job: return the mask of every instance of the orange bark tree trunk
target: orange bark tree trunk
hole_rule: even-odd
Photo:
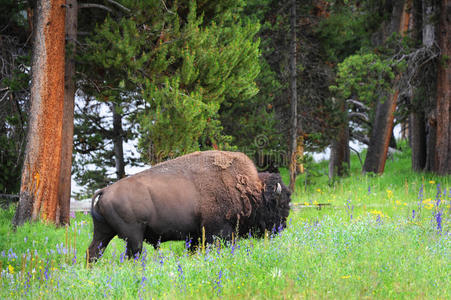
[[[66,43],[68,52],[65,58],[65,87],[64,94],[62,143],[61,170],[58,194],[60,209],[59,223],[64,224],[69,224],[70,220],[70,207],[71,185],[71,174],[72,158],[73,144],[74,122],[74,102],[76,89],[74,80],[75,72],[75,59],[77,35],[78,15],[78,5],[77,0],[66,0]]]
[[[64,91],[65,37],[65,0],[38,0],[36,4],[32,64],[31,103],[26,151],[22,173],[19,203],[13,221],[14,226],[20,225],[29,220],[36,220],[41,218],[50,222],[59,223],[57,216],[60,205],[58,199],[58,190],[61,162],[62,127]]]
[[[436,116],[436,136],[435,159],[434,167],[437,174],[444,175],[451,174],[451,121],[450,117],[451,113],[451,28],[450,14],[451,10],[451,0],[442,0],[440,9],[439,33],[438,37],[442,60],[441,58],[438,68],[437,89]]]
[[[376,114],[373,126],[367,153],[363,168],[363,173],[372,172],[379,174],[383,173],[384,171],[390,140],[393,128],[394,113],[396,108],[399,91],[396,90],[394,94],[389,96],[383,101],[379,102],[376,108]],[[390,32],[400,32],[403,37],[409,28],[409,24],[411,17],[410,9],[412,5],[412,0],[397,1],[393,9]],[[399,80],[399,76],[396,77],[395,83]]]

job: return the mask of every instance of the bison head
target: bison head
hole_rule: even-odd
[[[286,227],[286,220],[289,214],[290,208],[291,194],[288,188],[283,183],[280,174],[263,172],[264,173],[259,173],[259,178],[263,184],[262,199],[262,204],[258,209],[256,215],[256,224],[259,228],[261,234],[266,230],[270,231],[274,229]]]

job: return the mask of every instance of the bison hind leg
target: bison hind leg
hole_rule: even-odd
[[[143,245],[144,235],[144,229],[143,225],[139,224],[124,224],[122,225],[119,233],[119,237],[125,240],[127,245],[126,246],[126,253],[129,259],[138,257],[141,254]]]
[[[94,230],[93,239],[87,251],[87,261],[92,262],[96,261],[102,256],[105,249],[111,240],[116,234],[116,233],[108,224],[94,220]]]

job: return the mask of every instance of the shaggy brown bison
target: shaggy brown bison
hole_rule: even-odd
[[[205,151],[190,154],[158,164],[147,170],[121,180],[96,192],[93,197],[91,210],[94,226],[93,239],[88,249],[89,261],[97,259],[113,237],[117,235],[127,242],[127,255],[131,257],[141,252],[144,240],[156,247],[161,241],[191,239],[195,245],[202,235],[202,228],[204,228],[206,241],[211,243],[214,236],[230,240],[233,231],[242,236],[247,236],[250,230],[255,235],[279,226],[285,227],[286,219],[289,213],[290,193],[281,180],[280,174],[258,173],[252,161],[244,153],[219,151]]]

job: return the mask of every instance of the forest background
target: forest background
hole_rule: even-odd
[[[280,167],[289,167],[293,190],[295,175],[303,172],[314,173],[309,153],[322,151],[329,146],[331,151],[328,176],[331,182],[349,173],[350,153],[349,142],[354,140],[368,145],[367,154],[361,162],[363,173],[383,174],[387,154],[397,148],[392,126],[400,123],[402,136],[411,148],[413,170],[445,175],[451,173],[450,79],[451,25],[448,19],[451,4],[444,0],[291,1],[164,1],[160,0],[138,1],[50,1],[52,9],[60,13],[59,22],[45,23],[45,1],[24,1],[0,0],[2,11],[0,18],[1,73],[0,88],[0,194],[21,194],[21,199],[37,203],[31,198],[54,193],[62,208],[70,196],[70,172],[83,188],[83,196],[125,176],[125,165],[151,164],[198,150],[216,149],[242,151],[254,159],[260,170],[276,171]],[[51,27],[62,23],[63,51],[54,58],[63,60],[64,72],[45,73],[45,68],[36,68],[36,60],[41,56],[37,37],[40,21]],[[52,105],[46,115],[39,111],[33,92],[41,70],[50,80],[64,73],[64,104],[57,111]],[[44,169],[34,170],[32,157],[42,157],[36,161],[58,160],[57,176],[52,176]],[[43,116],[63,115],[60,134],[52,136],[49,123],[35,121]],[[45,140],[46,134],[52,138],[61,135],[58,145],[32,147],[35,137]],[[134,156],[124,153],[123,144],[137,139],[139,154]],[[31,154],[32,149],[55,148],[59,154]],[[66,223],[69,216],[61,214],[56,223]],[[17,224],[32,216],[15,215]],[[54,184],[47,182],[51,176],[57,178]],[[54,187],[48,191],[44,190],[46,185]]]

